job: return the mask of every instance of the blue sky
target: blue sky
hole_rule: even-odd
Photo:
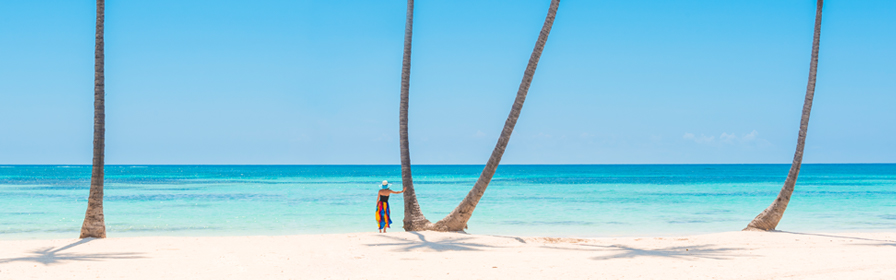
[[[399,164],[398,106],[405,9],[405,1],[255,1],[203,0],[107,1],[106,17],[107,164]],[[561,3],[558,16],[503,162],[515,164],[764,163],[787,163],[792,159],[808,72],[815,1],[588,1],[566,0]],[[484,164],[501,130],[550,1],[420,1],[416,3],[411,83],[410,124],[412,162],[416,164]],[[0,1],[0,164],[90,164],[92,143],[94,1]],[[896,162],[896,82],[896,53],[896,0],[864,1],[828,1],[825,6],[817,89],[804,160],[813,163]]]

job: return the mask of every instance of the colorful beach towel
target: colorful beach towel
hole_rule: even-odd
[[[390,210],[388,202],[384,202],[378,201],[377,206],[376,219],[379,225],[379,229],[390,228],[392,221],[390,215]]]

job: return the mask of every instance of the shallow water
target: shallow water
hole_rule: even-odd
[[[501,165],[468,225],[470,233],[533,236],[630,236],[677,235],[739,230],[773,201],[784,180],[790,165]],[[394,181],[393,189],[400,189],[400,166],[187,166],[106,166],[105,216],[109,236],[142,236],[173,235],[177,236],[268,235],[340,233],[377,230],[374,218],[376,193],[381,180]],[[896,164],[805,164],[802,169],[792,201],[777,229],[791,231],[896,231]],[[76,238],[85,213],[91,166],[6,166],[0,167],[0,239]],[[457,205],[477,179],[483,166],[465,165],[439,166],[413,166],[415,188],[424,212],[431,221],[439,220]],[[400,231],[403,214],[402,195],[393,195],[391,200],[394,219],[393,230]]]

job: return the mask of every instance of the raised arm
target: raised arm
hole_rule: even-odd
[[[399,194],[404,192],[404,189],[401,191],[395,192],[397,191],[391,191],[391,190],[389,191],[393,194]]]

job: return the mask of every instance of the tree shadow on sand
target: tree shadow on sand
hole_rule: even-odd
[[[896,246],[896,240],[890,240],[878,239],[866,238],[850,236],[841,235],[825,234],[803,233],[796,232],[782,231],[777,231],[775,232],[789,234],[800,235],[815,236],[832,238],[845,239],[851,239],[855,240],[879,242],[875,244],[864,244],[867,245],[877,245]]]
[[[607,252],[611,253],[610,255],[594,257],[590,259],[597,260],[605,260],[644,257],[660,257],[682,259],[704,259],[725,260],[743,256],[732,252],[744,249],[736,248],[714,248],[710,245],[684,246],[678,246],[656,249],[643,249],[622,245],[607,245],[575,244],[581,248],[568,248],[545,246],[543,248],[583,251],[589,251],[605,253]]]
[[[394,251],[411,251],[417,249],[427,249],[438,252],[449,251],[479,251],[479,248],[494,248],[494,246],[469,242],[472,237],[450,238],[440,241],[428,241],[424,235],[417,232],[408,232],[417,236],[420,240],[410,240],[398,237],[383,235],[380,237],[391,239],[397,241],[396,243],[367,244],[367,246],[399,246]]]
[[[107,259],[135,259],[142,258],[139,253],[108,253],[88,254],[66,253],[61,251],[63,251],[88,242],[95,240],[94,238],[85,238],[71,244],[57,248],[50,247],[29,252],[31,255],[23,257],[3,259],[0,259],[0,264],[20,261],[41,263],[45,265],[56,264],[66,261],[99,261]]]

